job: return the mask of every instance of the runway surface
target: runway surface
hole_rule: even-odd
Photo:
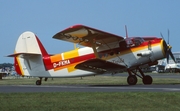
[[[34,92],[180,92],[180,84],[171,84],[167,85],[167,84],[158,85],[154,84],[150,85],[145,85],[141,84],[143,85],[135,85],[131,86],[127,85],[43,85],[39,86],[33,85],[14,85],[0,86],[0,93],[13,93]],[[150,75],[154,78],[173,78],[180,79],[180,75],[175,75],[177,74],[172,75],[168,75],[154,74],[155,75]],[[121,76],[127,76],[126,74],[122,75],[121,73]],[[120,75],[115,75],[118,76]]]
[[[134,92],[132,91],[141,92],[180,92],[180,85],[144,85],[124,86],[118,85],[114,86],[108,85],[90,85],[92,86],[84,85],[80,85],[68,86],[70,85],[55,86],[41,85],[43,86],[27,85],[19,85],[17,86],[0,86],[0,93],[17,93],[22,92],[20,93],[27,92]]]

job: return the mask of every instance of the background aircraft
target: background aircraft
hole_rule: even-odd
[[[152,84],[152,77],[148,75],[144,75],[143,71],[140,69],[143,67],[154,65],[158,63],[157,60],[164,58],[170,54],[171,55],[170,45],[165,42],[162,38],[152,37],[128,37],[126,28],[126,37],[119,36],[82,25],[74,25],[54,35],[53,38],[69,42],[76,43],[85,47],[81,48],[77,48],[71,51],[66,52],[52,55],[47,53],[47,52],[38,38],[34,33],[28,31],[21,34],[17,42],[15,49],[15,53],[8,57],[14,57],[15,64],[15,68],[18,74],[25,76],[30,76],[39,77],[40,79],[36,81],[36,85],[41,85],[42,79],[44,77],[46,82],[49,77],[78,77],[94,75],[109,73],[114,73],[126,70],[129,75],[127,81],[129,85],[135,85],[137,82],[137,76],[141,78],[144,84]],[[58,48],[63,48],[63,46]]]

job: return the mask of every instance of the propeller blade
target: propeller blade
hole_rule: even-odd
[[[168,28],[168,40],[166,45],[164,45],[166,49],[166,53],[167,63],[169,63],[169,54],[175,63],[176,63],[175,60],[174,56],[171,51],[171,47],[172,48],[169,44],[169,39],[170,33]],[[165,40],[163,36],[162,33],[160,33],[162,38],[164,39],[164,42]],[[165,42],[165,43],[166,43],[167,42]]]
[[[160,33],[160,34],[163,39],[164,40],[165,40],[161,32]]]
[[[168,45],[169,43],[169,34],[170,36],[169,32],[169,28],[168,31]]]
[[[174,62],[176,63],[174,56],[171,51],[170,49],[169,52],[169,53]]]
[[[127,39],[128,37],[128,35],[127,26],[125,25],[126,37]]]
[[[169,64],[169,51],[167,51],[166,54],[167,64]]]

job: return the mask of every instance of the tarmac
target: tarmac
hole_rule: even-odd
[[[0,88],[0,93],[26,93],[45,92],[180,92],[180,82],[179,84],[175,84],[171,83],[173,84],[160,84],[145,85],[141,84],[135,85],[42,85],[38,86],[34,85],[1,85]],[[151,76],[154,78],[169,78],[180,79],[180,75],[178,74],[152,74]],[[113,75],[116,76],[127,76],[127,74],[116,74],[118,75]],[[11,79],[15,79],[19,77],[11,77]],[[107,76],[109,76],[108,74]]]

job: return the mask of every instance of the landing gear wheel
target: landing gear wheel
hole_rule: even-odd
[[[144,81],[142,82],[146,85],[148,85],[152,84],[152,80],[153,81],[151,76],[147,75],[145,76],[144,76],[142,80]]]
[[[137,81],[137,77],[134,75],[129,75],[127,79],[128,84],[131,85],[136,85]]]
[[[41,80],[37,80],[36,83],[36,85],[41,85]]]

